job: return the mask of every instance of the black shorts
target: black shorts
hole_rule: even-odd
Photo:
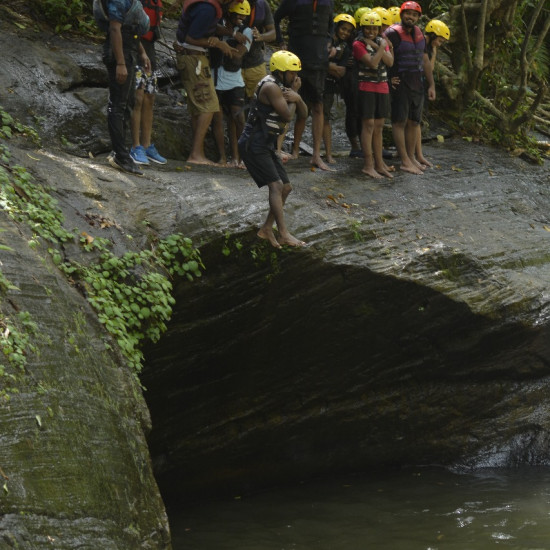
[[[224,113],[229,117],[231,113],[231,107],[244,108],[245,98],[245,87],[237,87],[232,89],[226,90],[216,90],[216,91],[220,105]]]
[[[392,89],[391,94],[391,118],[392,122],[405,122],[409,120],[420,123],[422,117],[422,113],[424,101],[424,90],[413,90],[402,82],[396,89]]]
[[[281,160],[276,154],[274,149],[263,147],[253,146],[254,135],[247,141],[239,142],[239,153],[248,171],[259,188],[273,182],[280,181],[284,184],[290,183],[285,169]]]
[[[323,95],[325,86],[325,82],[327,74],[327,70],[323,68],[318,69],[302,69],[299,73],[301,80],[301,86],[299,93],[306,104],[319,103],[323,103]]]
[[[388,93],[369,92],[360,90],[359,93],[359,107],[362,119],[384,119],[390,116],[390,97]]]

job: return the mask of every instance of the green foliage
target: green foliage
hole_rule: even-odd
[[[140,372],[143,358],[140,348],[145,338],[155,342],[166,329],[166,322],[170,319],[174,302],[171,279],[178,277],[191,281],[200,276],[204,266],[191,240],[178,233],[152,243],[150,249],[126,253],[119,258],[110,251],[111,241],[82,233],[78,239],[83,250],[90,254],[89,261],[82,263],[66,260],[62,244],[76,241],[74,233],[65,229],[63,216],[55,200],[44,187],[35,182],[31,174],[23,167],[9,164],[10,152],[6,144],[0,144],[0,206],[13,219],[27,224],[34,233],[28,244],[36,249],[42,240],[48,243],[48,250],[53,262],[68,278],[72,283],[83,289],[88,300],[97,312],[100,321],[114,338],[136,374]],[[0,320],[0,326],[11,339],[2,341],[2,348],[11,365],[21,369],[25,365],[26,350],[34,350],[25,334],[32,334],[29,330],[32,326],[29,319],[21,315],[19,322],[25,330],[14,330],[7,320]],[[0,293],[14,288],[0,271]],[[17,131],[17,123],[10,121],[9,129]],[[1,244],[0,249],[10,249]],[[4,367],[0,374],[7,372]]]
[[[38,19],[46,22],[54,27],[56,33],[60,33],[70,31],[80,31],[86,33],[94,34],[96,30],[92,15],[92,4],[91,0],[30,0],[33,11]]]
[[[33,143],[40,146],[40,138],[38,134],[34,129],[24,125],[17,121],[8,113],[0,107],[0,117],[1,121],[0,134],[0,139],[11,139],[16,133],[30,138]]]
[[[116,340],[121,350],[136,373],[140,373],[143,357],[140,347],[145,339],[156,342],[166,329],[166,322],[170,319],[175,301],[171,294],[173,285],[166,275],[184,277],[191,281],[200,276],[203,266],[199,253],[192,245],[192,241],[180,234],[174,234],[156,243],[154,248],[137,252],[128,252],[121,257],[117,257],[109,251],[105,240],[95,239],[92,243],[85,237],[81,237],[81,244],[87,250],[96,250],[100,252],[97,262],[85,265],[74,262],[59,263],[59,267],[71,279],[80,281],[84,286],[87,298],[98,314],[99,320]]]
[[[20,382],[25,373],[25,369],[27,362],[27,355],[30,353],[38,353],[38,349],[32,342],[33,337],[37,334],[38,326],[33,322],[29,313],[25,311],[17,314],[14,318],[0,316],[0,399],[5,400],[9,400],[10,393],[17,393],[18,391],[16,384]]]

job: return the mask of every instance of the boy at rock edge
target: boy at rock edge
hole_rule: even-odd
[[[289,233],[284,218],[283,207],[292,188],[282,162],[276,153],[277,140],[296,112],[302,117],[307,117],[307,107],[298,92],[302,83],[297,74],[301,69],[300,59],[290,51],[279,50],[272,55],[270,61],[271,74],[262,79],[258,85],[244,130],[239,139],[239,151],[248,171],[259,187],[267,186],[269,191],[269,212],[265,222],[258,232],[259,237],[267,240],[276,248],[281,248],[281,245],[302,246],[306,244]],[[274,222],[277,226],[279,236],[277,240],[273,231]]]

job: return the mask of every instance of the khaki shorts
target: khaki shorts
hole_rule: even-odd
[[[242,70],[242,76],[245,83],[245,91],[246,97],[250,98],[254,95],[257,85],[261,79],[267,75],[266,63],[262,63],[262,64],[255,67],[247,68]]]
[[[184,53],[185,54],[177,54],[177,68],[179,72],[181,81],[186,91],[187,95],[188,110],[191,115],[197,115],[203,113],[214,113],[219,111],[219,104],[212,77],[208,57],[204,55],[200,55]]]

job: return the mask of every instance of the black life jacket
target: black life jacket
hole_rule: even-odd
[[[289,34],[293,34],[297,36],[303,35],[326,36],[331,25],[332,7],[332,0],[296,0],[296,2],[293,13],[288,25]]]
[[[285,88],[282,82],[271,75],[267,75],[259,82],[254,95],[245,127],[243,131],[243,138],[245,135],[248,141],[253,134],[259,131],[266,140],[276,143],[276,138],[284,132],[287,122],[275,111],[271,105],[267,105],[259,101],[259,96],[262,88],[265,83],[270,82],[276,83],[283,92]]]
[[[387,81],[387,67],[381,60],[376,68],[369,67],[358,60],[357,61],[357,76],[358,82],[367,82],[378,83]],[[376,53],[371,46],[367,44],[364,38],[357,39],[362,42],[371,56]],[[374,40],[378,45],[381,41],[381,37],[377,36]]]

